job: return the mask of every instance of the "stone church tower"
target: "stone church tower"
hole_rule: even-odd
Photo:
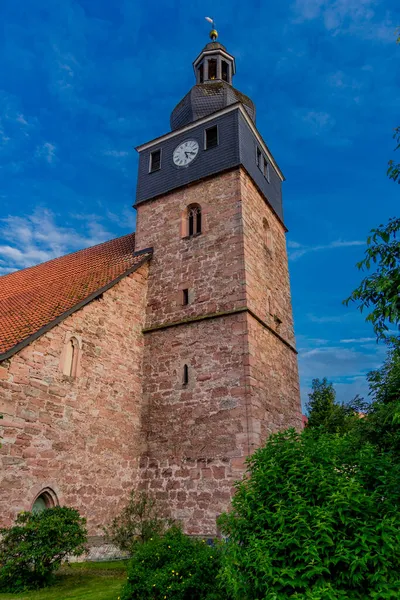
[[[171,132],[138,147],[139,165],[136,206],[137,212],[136,248],[154,248],[148,281],[143,380],[143,419],[145,438],[142,479],[165,500],[192,533],[214,533],[215,515],[227,508],[233,482],[242,475],[244,459],[263,443],[271,432],[292,426],[300,428],[301,420],[297,360],[294,339],[281,190],[283,175],[255,126],[255,106],[249,98],[234,88],[235,60],[214,37],[193,63],[196,83],[171,113]]]
[[[88,519],[89,533],[96,534],[122,507],[131,488],[149,489],[192,534],[214,535],[217,515],[229,507],[233,483],[243,475],[245,458],[266,441],[270,433],[286,427],[302,427],[296,350],[294,339],[281,190],[282,173],[256,127],[254,102],[233,87],[235,60],[216,39],[216,31],[193,64],[196,83],[171,113],[171,132],[139,146],[139,168],[136,203],[137,231],[125,236],[0,278],[0,402],[2,445],[0,449],[0,525],[9,525],[19,511],[59,504],[74,506]]]

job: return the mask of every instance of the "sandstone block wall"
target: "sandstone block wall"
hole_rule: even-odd
[[[136,246],[137,250],[152,246],[154,250],[149,280],[146,328],[182,319],[236,308],[245,304],[245,282],[240,194],[240,173],[236,170],[187,187],[139,206],[137,213]],[[188,239],[181,236],[181,226],[182,214],[188,206],[195,203],[202,207],[202,235]],[[190,304],[182,307],[180,291],[184,288],[190,289]]]
[[[20,510],[30,510],[37,494],[44,488],[49,487],[54,490],[60,503],[75,507],[87,518],[90,534],[100,533],[99,526],[109,521],[124,501],[136,478],[141,448],[141,417],[143,334],[148,264],[147,264],[103,294],[102,298],[93,301],[69,317],[0,366],[0,411],[5,417],[0,422],[3,438],[0,450],[0,525],[9,525]],[[64,375],[60,369],[60,358],[66,339],[71,335],[78,337],[82,344],[80,370],[80,376],[75,379]]]
[[[246,268],[246,303],[249,308],[293,346],[295,345],[293,323],[285,232],[285,228],[275,215],[248,175],[242,169],[240,183],[240,192],[242,200],[242,206],[244,257]],[[266,222],[269,228],[270,248],[267,244],[267,237],[268,233],[265,227]],[[274,317],[279,317],[280,324]]]
[[[264,442],[270,432],[289,425],[297,425],[300,405],[295,350],[289,346],[294,341],[284,228],[244,171],[237,169],[138,206],[136,239],[138,249],[152,246],[154,250],[149,276],[144,362],[144,423],[147,446],[141,462],[140,486],[155,492],[165,503],[173,517],[182,520],[188,533],[216,534],[215,516],[229,507],[233,482],[243,474],[245,457]],[[182,213],[192,202],[202,206],[203,227],[201,236],[185,239],[180,236]],[[264,217],[268,219],[273,239],[273,251],[265,247]],[[179,290],[189,288],[190,305],[181,306]],[[277,322],[267,304],[270,292],[282,323]],[[189,384],[183,385],[183,367],[186,363],[189,368]],[[216,313],[216,317],[205,321],[200,318]],[[261,322],[250,314],[250,309]]]
[[[247,174],[241,170],[241,189],[245,267],[246,273],[246,303],[249,308],[266,326],[256,320],[253,316],[249,315],[247,324],[249,357],[248,380],[250,398],[249,403],[253,434],[252,444],[256,446],[263,444],[272,432],[290,427],[301,428],[301,409],[297,357],[294,351],[295,345],[285,232],[284,228]],[[267,221],[269,232],[264,228]],[[271,236],[268,244],[267,235]]]

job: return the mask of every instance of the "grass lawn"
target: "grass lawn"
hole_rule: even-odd
[[[69,566],[63,566],[57,574],[57,581],[55,585],[38,591],[28,592],[21,594],[4,594],[0,593],[0,600],[117,600],[123,584],[126,579],[125,561],[112,561],[114,562],[80,563],[74,563]]]

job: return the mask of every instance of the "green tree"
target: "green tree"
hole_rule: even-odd
[[[322,432],[337,433],[343,433],[354,427],[357,423],[359,418],[358,413],[367,411],[367,403],[361,398],[357,396],[347,404],[341,404],[336,401],[336,393],[332,383],[328,382],[327,378],[315,379],[312,382],[312,392],[309,393],[309,401],[307,405],[308,414],[307,431],[317,429]]]
[[[120,512],[104,530],[107,539],[117,546],[121,551],[131,553],[136,545],[145,543],[152,537],[156,535],[160,535],[169,527],[173,524],[173,520],[164,518],[160,514],[160,508],[153,497],[145,492],[137,492],[132,489],[127,503]]]
[[[222,575],[223,582],[236,600],[335,600],[398,599],[400,586],[400,489],[399,485],[400,465],[390,453],[379,453],[373,445],[367,443],[359,447],[353,438],[353,433],[341,436],[323,433],[318,437],[290,430],[271,436],[264,447],[256,451],[248,460],[248,474],[237,484],[231,512],[220,517],[219,526],[228,539]]]
[[[370,372],[367,376],[369,384],[370,391],[373,401],[386,404],[400,401],[400,342],[393,342],[388,347],[388,352],[384,362],[380,368]]]
[[[161,537],[155,536],[139,546],[129,563],[127,570],[127,581],[121,593],[121,600],[160,600],[164,599],[179,600],[228,600],[228,596],[219,587],[217,578],[221,563],[221,552],[217,546],[211,547],[202,540],[196,539],[183,534],[178,528],[173,527]]]
[[[54,507],[37,513],[29,512],[22,512],[18,515],[14,526],[0,529],[0,590],[5,591],[18,591],[31,588],[39,588],[47,585],[52,582],[53,573],[68,556],[79,556],[84,552],[87,539],[86,522],[75,509],[64,507]]]
[[[388,170],[387,172],[388,176],[396,182],[400,184],[400,163],[395,164],[393,160],[390,160],[388,164]],[[400,127],[397,127],[394,132],[393,137],[395,139],[396,143],[395,151],[400,149]],[[397,31],[398,38],[397,36],[397,43],[400,44],[400,34],[399,36],[400,28]]]
[[[377,229],[373,229],[367,240],[367,248],[365,252],[365,258],[357,264],[358,269],[370,271],[372,266],[375,270],[363,279],[361,283],[344,302],[347,306],[351,302],[355,303],[361,312],[365,309],[369,310],[366,320],[372,323],[378,340],[390,337],[390,325],[398,328],[400,321],[400,218],[391,218],[387,225],[380,225]]]
[[[396,163],[391,159],[388,164],[388,169],[387,174],[389,178],[396,182],[400,184],[400,163]],[[395,139],[397,146],[396,144],[395,150],[398,150],[400,147],[400,127],[397,127],[394,132],[393,137]]]
[[[360,311],[372,309],[365,319],[372,323],[378,340],[386,337],[390,325],[398,326],[400,318],[400,218],[391,218],[386,225],[381,224],[377,229],[372,229],[367,240],[367,248],[365,252],[365,258],[357,264],[358,269],[369,271],[373,266],[375,271],[363,279],[361,283],[344,302],[347,306],[351,302],[355,302]],[[400,183],[400,164],[390,160],[388,164],[387,176],[395,182]],[[396,127],[393,136],[396,142],[395,152],[400,148],[400,127]],[[399,28],[396,34],[398,43],[400,43]]]
[[[367,442],[374,444],[380,451],[391,452],[399,461],[400,457],[400,346],[399,342],[393,342],[389,347],[388,353],[382,367],[369,373],[367,377],[369,382],[370,394],[372,401],[368,413],[368,417],[360,420],[358,428],[359,444]]]

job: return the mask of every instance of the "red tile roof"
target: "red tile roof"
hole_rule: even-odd
[[[151,257],[151,249],[135,255],[135,234],[129,234],[122,237],[19,271],[0,277],[0,359],[4,359],[28,343],[44,327],[54,325],[60,317],[66,316],[78,308],[106,286],[111,286],[113,282],[132,271],[141,263]]]

